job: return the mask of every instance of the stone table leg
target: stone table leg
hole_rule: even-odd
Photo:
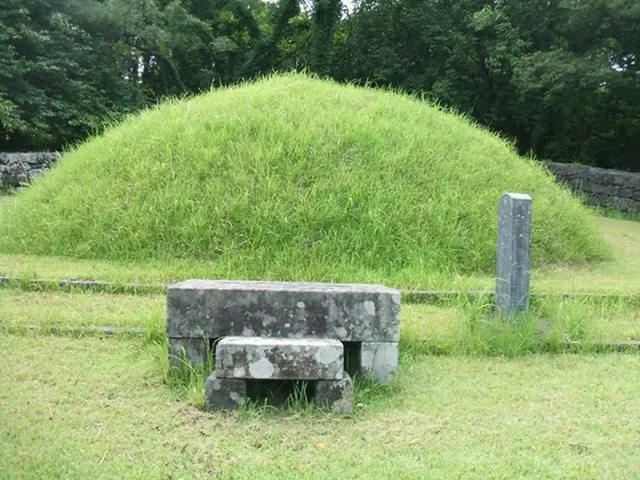
[[[360,373],[367,378],[384,383],[390,382],[395,376],[398,366],[398,343],[392,342],[362,342],[360,352]]]
[[[333,413],[349,413],[353,411],[354,405],[354,392],[352,380],[345,371],[343,380],[320,380],[316,382],[314,400],[316,406],[329,408]]]
[[[205,387],[205,410],[211,411],[228,410],[235,410],[241,407],[248,399],[247,390],[247,381],[242,379],[217,378],[214,371],[207,379]]]
[[[208,343],[205,339],[189,338],[169,338],[169,348],[169,362],[171,366],[180,366],[183,359],[187,360],[194,365],[198,366],[202,366],[206,365],[208,350]]]

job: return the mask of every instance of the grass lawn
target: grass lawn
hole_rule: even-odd
[[[164,329],[166,300],[164,296],[138,296],[103,294],[52,292],[26,292],[15,289],[0,289],[0,323],[7,327],[37,327],[41,330],[45,330],[49,327],[61,327],[74,328],[103,326],[108,327],[135,328],[146,327]]]
[[[0,479],[110,478],[328,478],[573,478],[577,479],[640,478],[640,383],[640,352],[596,353],[585,347],[579,354],[547,353],[546,343],[525,344],[543,334],[552,339],[554,331],[566,339],[618,341],[640,338],[640,310],[637,299],[547,298],[532,302],[532,338],[521,332],[487,332],[482,328],[489,301],[481,298],[435,306],[403,304],[399,379],[390,386],[358,385],[355,413],[338,416],[299,406],[289,411],[250,407],[235,413],[204,413],[200,408],[203,392],[199,385],[180,383],[168,375],[164,334],[165,296],[52,291],[40,292],[2,287],[0,299],[0,351],[5,355],[0,365]],[[640,294],[640,223],[593,217],[617,252],[613,261],[582,268],[554,268],[534,273],[534,288],[539,291]],[[0,273],[34,278],[95,278],[119,281],[162,281],[206,275],[206,265],[130,265],[27,256],[1,255]],[[491,278],[425,279],[420,288],[492,288]],[[139,328],[143,335],[102,336],[88,327]]]
[[[538,291],[547,292],[588,292],[617,294],[622,293],[640,294],[640,222],[634,221],[593,216],[592,220],[602,233],[605,239],[614,249],[614,260],[598,263],[580,268],[555,267],[533,273],[533,288]]]
[[[356,411],[350,416],[327,415],[316,411],[267,411],[251,409],[234,414],[205,414],[166,386],[164,350],[137,340],[0,335],[0,351],[8,353],[0,366],[0,470],[3,478],[462,478],[637,478],[640,474],[640,387],[637,381],[640,368],[640,354],[529,356],[513,359],[459,356],[403,356],[398,384],[382,391],[360,391]]]
[[[0,290],[0,324],[13,333],[34,329],[41,333],[63,330],[70,330],[68,334],[74,336],[91,333],[91,328],[106,327],[118,329],[140,329],[150,337],[158,339],[164,335],[166,298],[162,295],[142,295],[94,294],[86,292],[32,292],[7,288]],[[564,337],[576,340],[611,341],[640,340],[640,309],[637,301],[614,298],[605,300],[584,298],[545,298],[532,303],[532,319],[537,329],[554,330]],[[408,348],[424,352],[452,353],[461,350],[472,350],[476,335],[469,331],[477,323],[482,322],[490,304],[489,299],[480,299],[467,303],[461,302],[440,306],[403,304],[401,315],[401,331],[403,342]]]
[[[557,266],[535,270],[532,274],[532,291],[543,293],[588,293],[617,295],[640,294],[640,222],[594,216],[590,218],[603,234],[614,250],[614,260],[581,266]],[[177,261],[169,264],[156,262],[139,264],[11,254],[0,254],[0,274],[15,277],[61,279],[91,279],[120,282],[168,282],[190,278],[212,278],[211,271],[218,271],[215,265],[204,262]],[[419,278],[404,278],[399,273],[393,286],[410,289],[449,290],[453,289],[472,290],[489,290],[495,288],[495,279],[489,276],[447,276],[442,274],[434,275],[425,270],[424,276]],[[349,279],[338,276],[326,280],[374,283],[379,281],[373,273],[364,271]],[[230,272],[224,279],[233,277]]]

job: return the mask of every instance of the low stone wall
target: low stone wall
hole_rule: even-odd
[[[53,152],[38,152],[10,153],[0,152],[0,187],[22,187],[28,185],[31,180],[40,175],[53,164],[60,160],[60,154]]]
[[[640,213],[640,173],[636,173],[604,169],[586,166],[550,162],[545,164],[555,176],[558,182],[566,184],[575,192],[584,195],[589,203],[596,206],[612,207],[624,212],[636,214]]]

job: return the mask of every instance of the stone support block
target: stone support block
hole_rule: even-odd
[[[366,378],[384,383],[389,382],[395,378],[398,366],[398,343],[392,342],[363,342],[360,347],[360,373]]]
[[[180,366],[183,362],[184,359],[195,365],[202,365],[206,364],[208,349],[208,342],[202,338],[168,338],[169,362],[171,366]]]
[[[296,339],[265,337],[225,337],[216,345],[216,375],[221,378],[257,379],[268,380],[315,380],[319,379],[336,380],[342,379],[344,372],[344,348],[340,341],[332,339]]]
[[[205,409],[209,411],[230,410],[235,410],[241,407],[248,399],[247,392],[247,381],[240,379],[236,379],[218,378],[214,371],[207,379],[205,387]]]
[[[336,413],[352,413],[354,406],[354,393],[353,384],[351,379],[345,372],[343,380],[323,380],[317,381],[315,385],[314,400],[316,406],[321,407],[325,407]]]

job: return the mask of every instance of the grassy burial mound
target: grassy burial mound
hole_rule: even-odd
[[[537,263],[581,262],[606,255],[606,246],[590,224],[584,208],[535,163],[519,157],[503,140],[452,113],[399,94],[336,84],[299,75],[284,75],[165,104],[131,118],[67,153],[60,164],[3,208],[0,220],[0,251],[134,261],[186,259],[207,260],[214,266],[211,274],[230,277],[337,280],[347,271],[359,279],[386,281],[400,273],[405,280],[429,273],[466,273],[494,271],[498,199],[506,191],[529,193],[534,197],[533,256]]]

